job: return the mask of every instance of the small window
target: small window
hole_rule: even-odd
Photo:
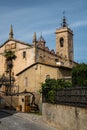
[[[16,43],[12,43],[11,45],[11,49],[15,49],[16,47]]]
[[[24,51],[23,54],[23,58],[26,58],[26,51]]]
[[[63,47],[64,45],[64,38],[62,36],[60,39],[60,47]]]

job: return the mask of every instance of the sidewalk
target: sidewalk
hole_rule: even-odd
[[[10,110],[6,109],[8,110],[4,109],[0,110],[9,114],[14,115],[20,117],[24,119],[35,121],[36,120],[43,120],[42,117],[42,115],[39,115],[37,112],[36,114],[32,113],[28,113],[18,112],[14,110]]]
[[[38,114],[30,113],[17,112],[13,110],[7,110],[3,109],[2,111],[3,111],[10,114],[20,118],[22,118],[26,120],[33,121],[31,122],[37,123],[43,126],[46,125],[49,129],[52,128],[52,130],[56,130],[58,129],[54,128],[48,124],[44,119],[43,121],[43,116]]]

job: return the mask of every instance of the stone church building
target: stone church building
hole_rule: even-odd
[[[18,93],[25,91],[33,93],[35,97],[35,102],[36,104],[40,104],[41,96],[39,92],[41,88],[41,83],[45,81],[45,79],[49,78],[53,78],[58,79],[64,78],[66,79],[71,78],[71,71],[73,66],[77,64],[74,61],[74,56],[73,58],[74,53],[73,48],[73,32],[67,25],[66,19],[64,15],[61,27],[56,29],[55,33],[56,37],[56,51],[52,50],[54,49],[50,50],[46,45],[46,42],[42,35],[41,35],[38,40],[35,32],[33,38],[31,45],[30,43],[27,43],[14,39],[14,37],[12,25],[11,26],[9,35],[9,39],[4,43],[0,46],[0,66],[1,64],[0,71],[0,76],[4,75],[7,76],[6,73],[6,63],[4,55],[5,50],[8,51],[10,50],[14,52],[17,58],[13,61],[13,66],[12,70],[11,75],[15,77],[15,81],[11,89],[11,90],[13,94]],[[28,92],[27,94],[23,94],[18,96],[19,97],[19,101],[18,104],[22,106],[22,111],[27,111],[26,107],[27,107],[30,101],[30,96]],[[3,87],[0,88],[0,90],[6,91],[6,86],[2,85]]]

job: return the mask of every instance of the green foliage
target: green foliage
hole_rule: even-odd
[[[81,86],[81,87],[83,86],[87,86],[87,64],[81,63],[83,64],[80,64],[75,67],[73,67],[72,72],[72,85],[75,86]]]
[[[14,52],[10,50],[9,51],[5,51],[5,55],[4,55],[6,59],[6,61],[13,60],[17,59],[16,58],[15,52]]]
[[[14,52],[10,50],[6,51],[5,50],[4,56],[6,59],[7,70],[14,68],[13,67],[13,60],[17,59],[16,58],[15,52]]]
[[[72,86],[72,85],[71,81],[67,81],[63,79],[59,79],[58,81],[57,79],[57,88],[68,88]]]
[[[67,88],[72,86],[71,82],[70,81],[66,81],[63,79],[55,80],[57,79],[48,79],[45,81],[46,82],[42,84],[42,92],[44,96],[45,94],[45,96],[50,103],[55,103],[55,99],[56,93],[57,88]]]
[[[52,90],[48,91],[48,101],[52,103],[55,103],[55,97],[56,93],[55,90]]]

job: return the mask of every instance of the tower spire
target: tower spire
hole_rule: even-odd
[[[37,38],[36,37],[36,32],[34,32],[33,41],[34,42],[36,42]]]
[[[63,26],[61,27],[67,27],[68,26],[65,15],[65,11],[63,11],[63,19],[61,20],[63,20],[61,25]]]
[[[12,39],[14,34],[13,35],[13,30],[12,23],[10,27],[9,39]]]

